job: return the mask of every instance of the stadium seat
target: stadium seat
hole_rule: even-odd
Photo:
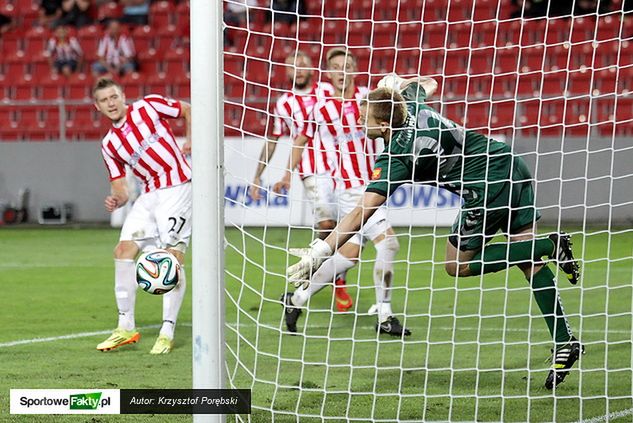
[[[240,80],[229,75],[225,75],[224,80],[224,94],[226,98],[239,99],[243,98],[245,89],[245,85],[244,81]]]
[[[521,49],[520,58],[520,68],[522,72],[528,72],[539,71],[543,69],[544,63],[544,50],[543,46],[534,46],[530,47],[526,47]]]
[[[190,9],[189,0],[183,1],[178,3],[176,7],[176,25],[180,27],[189,24],[190,18]]]
[[[455,75],[466,74],[470,51],[467,49],[461,49],[459,50],[448,50],[445,55],[445,60],[443,69],[442,73],[446,75]]]
[[[390,47],[395,47],[396,45],[395,41],[396,37],[397,27],[396,23],[388,23],[375,23],[373,29],[372,40],[371,44],[373,48]]]
[[[237,76],[243,76],[244,72],[245,60],[244,56],[228,54],[225,53],[223,56],[224,60],[224,73]]]
[[[138,54],[142,54],[151,50],[155,47],[153,41],[157,36],[157,33],[148,25],[142,25],[134,28],[131,34],[132,39],[134,44],[135,50]]]
[[[100,28],[96,25],[89,25],[79,29],[77,36],[84,55],[84,60],[91,62],[97,59],[97,55],[98,45],[101,35]],[[135,43],[135,48],[139,48],[138,47]]]
[[[545,40],[548,45],[560,44],[565,42],[569,42],[570,39],[571,21],[568,17],[562,17],[560,18],[552,18],[547,21],[546,30]]]
[[[169,75],[176,75],[183,74],[189,72],[190,58],[188,49],[176,48],[178,49],[169,49],[166,53],[163,62],[162,71]]]
[[[191,83],[188,75],[183,75],[183,76],[176,78],[173,83],[174,97],[175,97],[181,100],[190,101],[191,95],[191,88],[190,90]]]
[[[572,19],[571,24],[571,36],[570,38],[572,43],[580,43],[589,41],[590,42],[595,39],[596,31],[596,22],[594,17],[577,17]]]
[[[522,73],[518,73],[517,84],[517,95],[522,98],[532,98],[537,97],[541,95],[541,89],[543,78],[543,73],[539,71],[540,72]]]
[[[448,7],[448,0],[426,0],[423,5],[423,22],[435,22],[446,21],[447,17]]]
[[[512,136],[515,129],[515,122],[517,107],[515,100],[507,100],[503,101],[493,101],[491,105],[491,117],[490,122],[491,136],[501,135]]]
[[[564,95],[565,86],[566,86],[568,77],[568,73],[565,69],[561,71],[549,72],[543,73],[542,82],[542,90],[541,97],[559,97]]]
[[[526,47],[538,45],[544,43],[547,23],[546,19],[541,18],[537,19],[522,20],[521,24],[520,33],[520,45]]]
[[[157,94],[169,97],[173,95],[171,88],[171,81],[164,72],[157,73],[148,75],[145,81],[145,89],[146,95],[153,94]]]
[[[421,48],[421,39],[423,32],[423,24],[419,22],[403,22],[398,27],[398,37],[397,44],[399,48]]]
[[[169,25],[160,28],[156,33],[154,40],[153,46],[157,51],[159,55],[164,56],[164,53],[170,50],[178,47],[179,35],[179,29],[174,25]]]
[[[125,94],[127,98],[132,100],[141,98],[148,93],[146,93],[144,87],[144,76],[139,73],[133,72],[122,77],[119,81],[123,88]]]
[[[487,48],[481,49],[472,50],[470,55],[469,62],[469,67],[468,71],[470,75],[487,75],[492,74],[493,70],[493,61],[495,52],[495,48]]]
[[[72,100],[85,100],[91,98],[91,89],[90,85],[91,81],[86,74],[80,73],[75,73],[70,76],[65,83],[65,87],[64,94],[65,98]]]
[[[118,18],[122,16],[122,5],[119,5],[117,2],[114,1],[99,5],[98,12],[97,11],[98,20],[102,22],[106,20],[114,18]]]
[[[564,135],[579,137],[584,137],[588,136],[590,127],[589,125],[591,100],[589,96],[573,98],[567,100],[564,115],[564,122],[565,126],[564,131]]]
[[[498,99],[506,98],[510,97],[511,98],[515,97],[517,88],[517,74],[505,74],[503,75],[494,75],[491,83],[492,87],[492,94],[493,98]]]
[[[65,78],[59,76],[55,74],[51,75],[50,74],[44,77],[36,78],[36,80],[40,82],[38,84],[39,94],[39,98],[43,100],[55,100],[59,99],[64,98],[64,93],[63,88],[65,84]]]
[[[398,18],[397,20],[402,23],[417,23],[421,22],[422,14],[425,2],[424,0],[400,0],[399,5],[400,6]]]
[[[463,23],[459,22],[457,23],[449,23],[448,28],[448,44],[450,48],[463,48],[471,46],[472,34],[472,23]]]
[[[244,74],[246,79],[250,81],[266,83],[269,79],[270,75],[270,61],[263,60],[247,57],[246,61]]]
[[[497,26],[496,47],[512,46],[516,46],[520,44],[520,40],[522,23],[522,19],[514,19],[497,22]]]
[[[448,7],[447,18],[449,22],[454,22],[467,21],[472,19],[473,9],[473,4],[474,0],[450,0],[448,3]]]
[[[426,49],[444,48],[448,45],[447,32],[447,23],[424,23],[422,29],[422,47]]]
[[[153,2],[150,7],[149,21],[152,27],[157,28],[164,28],[170,25],[176,24],[171,20],[175,15],[175,9],[174,5],[170,2],[165,0],[159,0],[161,1]]]
[[[497,19],[500,13],[503,8],[501,4],[503,0],[478,0],[474,2],[474,6],[473,21],[487,21]]]
[[[495,67],[494,69],[495,73],[500,74],[508,73],[512,72],[516,72],[520,69],[519,65],[519,61],[520,49],[517,47],[506,47],[504,48],[497,48],[495,51],[495,61],[494,63]]]
[[[492,22],[480,22],[482,23],[475,22],[473,25],[473,36],[471,42],[471,47],[492,47],[496,45],[497,31],[498,27],[496,23]]]

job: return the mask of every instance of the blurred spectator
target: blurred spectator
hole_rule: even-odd
[[[89,14],[91,5],[91,0],[63,0],[61,7],[61,17],[57,20],[56,25],[69,25],[77,27],[80,27],[88,25],[92,23],[92,19]]]
[[[259,5],[258,4],[257,0],[230,0],[226,2],[226,8],[224,14],[224,20],[227,25],[234,26],[244,27],[246,22],[248,18],[249,8]]]
[[[274,22],[297,23],[298,19],[298,16],[305,15],[306,12],[303,0],[273,0],[272,3],[273,16]]]
[[[66,76],[69,76],[78,69],[81,65],[83,53],[77,38],[73,36],[69,38],[67,27],[62,25],[56,28],[53,35],[47,43],[46,54],[49,58],[53,73],[60,73]]]
[[[3,14],[0,13],[0,36],[9,30],[12,26],[12,20],[10,16]]]
[[[39,11],[39,23],[44,26],[49,27],[53,26],[54,22],[58,20],[62,15],[62,0],[41,0]]]
[[[93,75],[98,76],[109,73],[115,76],[121,76],[136,71],[138,67],[135,56],[133,40],[128,36],[122,33],[120,22],[116,20],[112,20],[108,23],[108,27],[104,36],[99,42],[97,54],[99,60],[92,65]]]
[[[134,25],[147,25],[149,21],[148,19],[150,3],[150,0],[120,0],[119,4],[123,5],[123,15],[120,20],[123,23]]]

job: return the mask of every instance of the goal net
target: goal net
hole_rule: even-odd
[[[238,421],[587,421],[630,420],[633,413],[632,353],[633,267],[633,94],[633,17],[630,2],[615,0],[552,2],[493,0],[330,0],[297,2],[225,0],[224,78],[226,265],[226,366],[229,386],[252,389],[253,414],[234,417]],[[433,77],[440,85],[426,104],[465,128],[506,143],[530,168],[540,218],[537,231],[540,237],[563,231],[570,234],[582,277],[574,286],[554,263],[550,264],[566,319],[585,350],[562,384],[550,391],[544,387],[555,345],[529,283],[518,267],[469,278],[450,277],[445,270],[447,242],[463,198],[433,185],[405,184],[391,195],[385,207],[401,248],[393,261],[391,304],[394,315],[412,334],[403,338],[376,333],[374,270],[376,251],[367,241],[357,264],[345,276],[353,307],[338,312],[333,286],[327,286],[303,304],[295,335],[287,331],[282,296],[296,288],[286,282],[285,269],[296,261],[288,249],[306,246],[319,235],[314,228],[314,202],[309,200],[296,170],[289,191],[276,195],[271,187],[284,176],[295,131],[285,131],[276,142],[274,154],[267,160],[267,141],[275,137],[276,100],[293,91],[300,70],[286,59],[300,49],[310,58],[312,83],[328,82],[326,54],[332,47],[346,47],[356,58],[357,69],[345,76],[372,90],[386,74]],[[263,156],[267,165],[260,182],[259,199],[248,192]],[[303,119],[295,108],[291,120]],[[491,242],[506,242],[502,234]]]

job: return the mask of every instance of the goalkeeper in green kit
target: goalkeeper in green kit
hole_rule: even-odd
[[[376,161],[372,177],[358,206],[344,218],[325,240],[315,240],[310,247],[299,251],[300,261],[287,269],[289,282],[308,284],[311,274],[355,233],[401,184],[412,183],[435,185],[461,196],[462,208],[447,242],[445,268],[449,275],[463,277],[501,271],[511,266],[519,267],[531,285],[535,299],[542,313],[555,344],[552,366],[545,383],[546,388],[551,389],[563,381],[585,348],[572,334],[556,289],[554,273],[543,257],[556,262],[572,284],[576,284],[580,277],[578,264],[572,254],[570,236],[563,233],[541,238],[536,237],[536,222],[541,215],[536,208],[531,173],[522,159],[514,155],[508,145],[463,128],[439,114],[425,103],[427,92],[433,92],[438,85],[433,79],[424,77],[405,79],[390,75],[383,79],[362,104],[359,123],[365,126],[369,139],[385,138],[385,150]],[[499,230],[506,236],[509,242],[487,244]]]

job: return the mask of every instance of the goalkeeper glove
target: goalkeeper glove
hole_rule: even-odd
[[[333,252],[329,245],[324,241],[320,239],[316,239],[310,244],[310,248],[293,248],[289,249],[289,253],[300,258],[300,261],[287,268],[288,283],[293,283],[296,288],[302,285],[305,290],[310,284],[310,277],[322,264],[325,260],[331,256]]]
[[[399,92],[402,85],[405,80],[394,73],[392,73],[387,75],[380,80],[377,85],[378,88],[388,88],[395,91]]]

